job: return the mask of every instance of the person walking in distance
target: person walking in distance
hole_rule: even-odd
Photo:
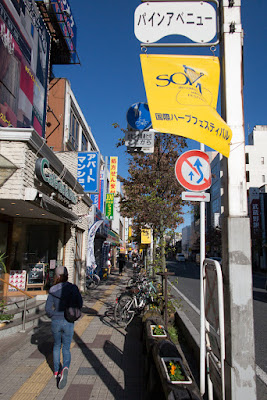
[[[76,303],[81,309],[83,302],[81,295],[77,286],[68,282],[68,269],[64,266],[58,266],[55,271],[54,284],[50,289],[45,308],[47,315],[52,319],[51,328],[54,339],[53,353],[54,375],[57,380],[59,389],[63,389],[66,385],[71,359],[70,347],[74,331],[74,323],[66,320],[64,316],[64,312],[70,298],[75,298]],[[60,357],[61,345],[62,347],[63,365],[60,371]]]
[[[125,255],[122,253],[120,253],[119,256],[119,275],[123,275],[122,274],[124,268],[125,262]]]

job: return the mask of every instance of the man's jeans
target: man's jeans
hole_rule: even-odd
[[[70,347],[74,331],[74,323],[71,323],[64,319],[56,319],[58,320],[53,320],[51,325],[52,331],[54,338],[53,357],[54,367],[54,372],[58,372],[60,365],[60,353],[61,345],[62,343],[63,366],[62,368],[70,366],[71,358]]]

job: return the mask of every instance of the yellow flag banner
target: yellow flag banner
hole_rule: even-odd
[[[140,55],[145,88],[153,127],[156,131],[178,135],[192,139],[205,144],[223,154],[224,156],[229,157],[230,147],[232,132],[229,127],[216,111],[219,87],[220,71],[219,59],[217,57],[197,56],[162,55],[149,55],[143,54]]]

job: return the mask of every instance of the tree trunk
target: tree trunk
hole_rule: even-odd
[[[161,272],[164,272],[166,267],[165,252],[164,234],[163,221],[162,215],[160,218],[160,256]]]

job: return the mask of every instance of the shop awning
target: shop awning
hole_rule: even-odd
[[[116,232],[109,230],[108,231],[108,235],[106,241],[107,241],[113,245],[119,246],[120,244],[120,240],[119,236]]]
[[[40,203],[41,207],[50,212],[57,215],[58,216],[67,220],[73,222],[77,221],[80,217],[68,209],[52,199],[49,196],[42,194],[41,201]]]

